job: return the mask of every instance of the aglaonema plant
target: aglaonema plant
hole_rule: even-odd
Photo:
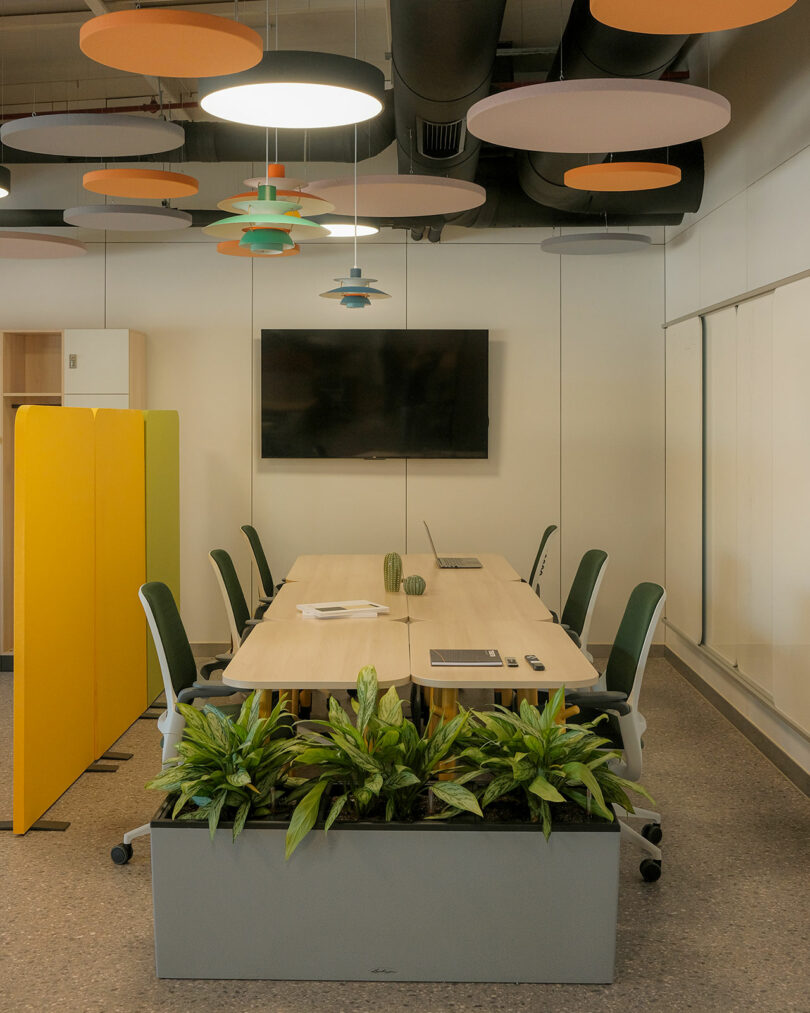
[[[492,778],[478,798],[483,810],[500,798],[508,797],[524,806],[530,821],[541,822],[547,839],[552,828],[552,807],[572,802],[584,810],[608,821],[613,821],[612,803],[617,803],[630,812],[634,810],[626,792],[633,791],[653,801],[642,786],[620,777],[610,770],[609,763],[620,756],[606,739],[593,730],[607,715],[582,724],[557,723],[564,704],[564,689],[559,689],[541,710],[523,700],[518,715],[500,706],[495,713],[472,713],[469,729],[471,743],[458,757],[458,769],[470,774]]]
[[[296,749],[291,726],[291,719],[283,696],[268,717],[259,717],[259,694],[254,692],[245,701],[236,720],[209,704],[201,711],[187,704],[177,704],[186,721],[182,741],[177,745],[178,761],[147,783],[147,788],[178,794],[171,817],[187,820],[207,820],[212,838],[220,819],[233,818],[233,840],[237,838],[249,817],[258,818],[275,815],[287,800],[289,789],[297,784],[288,777],[288,768]]]
[[[477,775],[457,770],[456,756],[471,717],[467,711],[421,735],[414,724],[403,716],[401,702],[393,687],[379,699],[376,669],[369,665],[360,671],[357,682],[356,718],[354,722],[334,698],[330,698],[328,720],[314,723],[322,730],[302,733],[306,746],[296,755],[294,769],[314,768],[306,782],[293,793],[301,796],[290,820],[286,841],[287,859],[315,825],[324,793],[331,788],[332,801],[324,823],[327,831],[345,808],[356,819],[378,816],[387,820],[412,820],[420,815],[430,794],[445,807],[427,818],[446,818],[463,811],[482,815],[475,795],[463,784]]]

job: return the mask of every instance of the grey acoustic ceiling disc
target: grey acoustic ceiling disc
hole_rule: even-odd
[[[552,237],[541,242],[541,247],[544,252],[571,255],[596,255],[629,253],[643,249],[651,244],[651,237],[642,234],[601,232]]]
[[[166,231],[186,228],[191,225],[192,217],[189,213],[175,209],[151,206],[129,205],[103,205],[99,204],[67,209],[64,213],[64,220],[67,224],[88,229],[108,231]]]
[[[41,154],[80,157],[112,157],[143,155],[177,149],[184,144],[185,133],[181,125],[146,116],[122,114],[65,113],[38,115],[6,122],[0,130],[0,140],[11,147]]]

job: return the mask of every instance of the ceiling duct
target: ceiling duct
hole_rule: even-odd
[[[471,105],[488,95],[506,0],[391,0],[391,37],[398,167],[400,172],[447,176],[471,181],[475,179],[481,142],[466,131],[466,114]]]

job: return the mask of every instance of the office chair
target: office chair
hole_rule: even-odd
[[[653,636],[660,619],[666,597],[665,589],[656,583],[646,582],[636,586],[631,594],[610,653],[604,675],[606,691],[566,693],[566,706],[575,705],[581,708],[577,723],[595,720],[602,713],[608,714],[608,721],[599,723],[597,734],[609,739],[613,748],[621,751],[621,759],[609,762],[616,775],[632,780],[639,780],[642,772],[642,736],[646,728],[646,721],[638,708],[642,680]],[[662,853],[657,846],[662,837],[660,813],[635,807],[633,814],[614,804],[622,835],[647,853],[640,866],[642,877],[649,882],[659,879],[661,874]],[[632,817],[648,821],[639,834],[626,821]]]
[[[231,557],[225,549],[215,549],[210,551],[209,556],[224,602],[228,621],[231,640],[231,657],[235,654],[253,627],[259,623],[262,619],[252,619]],[[225,654],[218,658],[226,658]]]
[[[182,621],[170,589],[163,582],[148,582],[141,586],[138,595],[144,609],[160,665],[166,699],[167,709],[158,719],[157,725],[162,734],[162,765],[164,769],[176,756],[176,747],[182,737],[186,719],[177,710],[177,702],[190,703],[198,699],[231,696],[242,691],[218,683],[198,682],[196,665]],[[124,834],[122,843],[112,847],[111,858],[115,864],[125,865],[133,855],[132,840],[150,834],[148,823]],[[219,708],[226,713],[238,714],[241,705],[226,706]],[[206,666],[209,676],[211,671],[224,668],[223,663]]]
[[[597,598],[605,572],[609,554],[602,550],[592,549],[585,552],[580,562],[560,618],[553,613],[554,620],[558,621],[587,658],[589,662],[593,663],[593,657],[587,649],[592,618]]]
[[[529,585],[533,587],[539,596],[539,589],[535,581],[539,582],[545,566],[547,556],[548,544],[551,535],[557,530],[557,526],[552,524],[547,527],[543,533],[531,570],[528,581]]]
[[[282,587],[284,582],[274,585],[272,576],[266,556],[257,531],[252,525],[242,525],[241,529],[250,547],[258,572],[263,593],[258,596],[259,606],[254,614],[254,618],[261,618],[271,603],[276,592]]]

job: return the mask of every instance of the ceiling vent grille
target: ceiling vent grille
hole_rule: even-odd
[[[464,119],[457,120],[445,123],[436,123],[417,117],[417,147],[420,155],[424,157],[438,160],[451,158],[460,154],[464,146],[466,135],[466,123]]]

